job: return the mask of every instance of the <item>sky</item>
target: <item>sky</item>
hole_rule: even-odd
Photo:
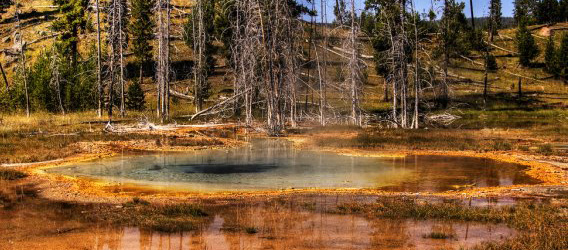
[[[488,16],[488,8],[490,0],[473,0],[474,8],[474,13],[476,17]],[[513,17],[513,4],[514,0],[502,0],[502,9],[503,17]],[[422,12],[427,12],[431,8],[431,4],[432,0],[413,0],[415,1],[417,11]],[[327,8],[328,22],[334,21],[333,11],[333,7],[335,3],[335,0],[327,0]],[[360,11],[364,8],[364,4],[365,0],[355,0],[357,10]],[[466,7],[464,11],[469,18],[470,15],[470,9],[469,0],[457,0],[466,3]],[[435,7],[438,12],[442,12],[441,6],[443,6],[443,1],[437,0],[432,1],[439,3],[434,3]],[[319,13],[320,5],[320,1],[316,0],[316,9]],[[345,1],[349,3],[349,0]]]

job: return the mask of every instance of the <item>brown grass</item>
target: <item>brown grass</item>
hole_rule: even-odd
[[[534,202],[522,203],[514,206],[496,207],[467,207],[459,201],[451,200],[439,203],[422,202],[414,199],[400,198],[380,198],[376,203],[364,205],[360,204],[345,204],[338,206],[336,212],[345,213],[365,214],[372,217],[399,219],[411,219],[424,220],[429,219],[500,223],[506,223],[511,227],[518,230],[518,235],[512,239],[508,239],[502,242],[489,242],[473,248],[477,250],[518,249],[538,249],[543,250],[568,249],[568,233],[565,229],[568,224],[568,219],[566,212],[568,205],[564,202],[557,204],[533,203]],[[427,237],[441,237],[446,235],[435,233]]]

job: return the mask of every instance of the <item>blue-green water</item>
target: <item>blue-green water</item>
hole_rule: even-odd
[[[505,186],[521,184],[532,184],[537,182],[523,173],[524,167],[517,165],[476,158],[435,156],[412,156],[404,158],[379,158],[344,156],[332,153],[293,148],[291,143],[282,140],[256,139],[245,147],[223,150],[210,150],[150,155],[128,155],[52,169],[48,172],[66,175],[90,177],[120,183],[125,183],[180,190],[203,192],[271,190],[290,189],[338,189],[342,188],[361,189],[379,189],[393,191],[416,192],[437,192],[463,188]]]

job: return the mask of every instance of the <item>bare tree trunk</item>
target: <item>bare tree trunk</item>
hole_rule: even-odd
[[[96,4],[97,26],[97,80],[98,98],[97,114],[99,118],[101,118],[103,114],[103,89],[102,78],[101,47],[101,36],[100,13],[100,1],[96,0]]]
[[[110,25],[108,33],[108,37],[110,50],[110,62],[109,66],[110,80],[108,90],[108,105],[107,109],[109,122],[112,122],[113,116],[114,92],[114,85],[116,77],[116,68],[117,39],[117,32],[121,32],[117,28],[117,18],[119,18],[117,15],[117,0],[113,0],[112,5],[109,9],[108,18],[111,18]]]
[[[3,68],[2,63],[0,63],[0,71],[2,75],[3,79],[5,83],[5,89],[8,94],[9,88],[9,84]]]
[[[401,122],[403,128],[408,128],[408,81],[407,77],[408,77],[407,57],[405,47],[407,43],[406,26],[406,0],[400,0],[400,8],[401,10],[400,15],[400,19],[401,23],[400,26],[401,32],[399,46],[401,72],[400,71],[401,77],[400,76],[401,85],[401,107],[402,117]]]
[[[353,124],[357,126],[362,126],[362,122],[360,106],[361,82],[361,72],[359,58],[359,53],[357,41],[358,32],[358,28],[355,21],[355,1],[351,0],[351,30],[349,39],[350,41],[351,56],[349,64],[350,77],[351,99],[351,115],[353,120]]]
[[[163,72],[159,72],[163,69],[162,65],[161,57],[163,53],[163,48],[162,44],[163,40],[162,36],[163,36],[163,28],[162,5],[162,0],[156,0],[156,9],[158,17],[158,21],[157,34],[156,38],[158,41],[158,46],[156,74],[157,100],[156,110],[157,118],[162,118],[162,99],[163,95],[162,90],[162,78]]]
[[[449,98],[449,87],[448,76],[449,60],[450,62],[449,49],[448,43],[445,38],[444,41],[444,73],[444,79],[443,84],[442,95],[443,105],[446,106]],[[443,30],[445,34],[448,34],[449,30],[449,25],[447,21],[444,25]],[[448,8],[449,8],[448,3],[449,5],[448,0],[444,0],[445,7],[445,13],[449,13]]]
[[[523,98],[522,83],[522,79],[523,78],[519,77],[518,84],[518,97],[520,102],[521,100],[522,96]]]
[[[169,49],[170,41],[169,43],[170,27],[170,1],[168,0],[157,0],[158,24],[158,31],[157,37],[158,41],[157,70],[156,74],[158,89],[158,114],[162,122],[169,120],[169,77],[170,73],[169,64]],[[166,12],[164,17],[164,1],[165,1],[166,8]]]
[[[325,127],[326,123],[326,110],[325,110],[327,103],[327,95],[326,91],[327,79],[327,50],[325,49],[322,51],[323,63],[322,74],[320,74],[320,83],[319,87],[320,93],[320,125]],[[321,0],[322,10],[321,20],[322,26],[322,36],[324,37],[323,44],[324,48],[328,47],[328,35],[325,29],[325,24],[327,20],[327,7],[326,9],[327,4],[326,0]]]
[[[420,84],[420,79],[419,72],[420,68],[419,49],[419,39],[417,23],[416,17],[414,0],[411,1],[414,21],[414,25],[415,41],[414,39],[415,47],[415,70],[414,93],[415,97],[414,104],[414,112],[412,128],[415,129],[419,129],[419,118]]]
[[[18,32],[20,37],[21,61],[21,65],[23,73],[23,77],[25,93],[26,109],[26,113],[27,117],[30,117],[30,103],[29,96],[28,83],[27,74],[26,63],[25,46],[23,43],[24,36],[22,30],[21,20],[19,12],[19,2],[16,2],[16,12],[18,23]]]
[[[487,50],[485,53],[485,61],[484,78],[484,90],[483,95],[485,105],[487,103],[488,93],[488,63],[489,53]]]
[[[472,29],[475,33],[476,28],[475,23],[474,8],[473,4],[473,0],[470,0],[470,4],[471,18]]]
[[[52,70],[51,83],[55,85],[57,93],[58,103],[62,115],[65,115],[65,111],[61,94],[61,80],[59,68],[60,62],[59,56],[56,50],[55,46],[52,47],[52,51],[51,70]]]
[[[123,9],[122,2],[119,1],[118,11],[119,33],[119,43],[120,63],[120,78],[119,76],[120,84],[121,96],[120,109],[121,117],[125,117],[125,89],[124,68],[124,61],[123,54],[124,56],[123,50],[125,41],[123,35],[124,31],[123,26],[123,15],[126,13],[123,13]]]
[[[170,62],[170,36],[171,14],[171,9],[170,0],[166,0],[167,12],[167,22],[165,38],[166,38],[165,67],[165,112],[166,116],[165,119],[169,121],[170,113],[170,102],[169,104],[170,96],[170,77],[171,73]]]

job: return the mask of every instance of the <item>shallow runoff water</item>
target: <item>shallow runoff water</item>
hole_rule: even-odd
[[[196,192],[251,191],[263,191],[287,189],[375,189],[406,192],[440,192],[465,188],[507,186],[521,184],[533,184],[538,182],[525,174],[523,166],[479,158],[444,156],[410,156],[402,158],[381,158],[348,156],[314,150],[294,148],[291,142],[275,139],[254,139],[246,146],[232,149],[195,151],[180,153],[169,153],[150,155],[125,155],[51,169],[50,173],[92,178],[119,183],[135,184],[161,189],[171,189]]]

